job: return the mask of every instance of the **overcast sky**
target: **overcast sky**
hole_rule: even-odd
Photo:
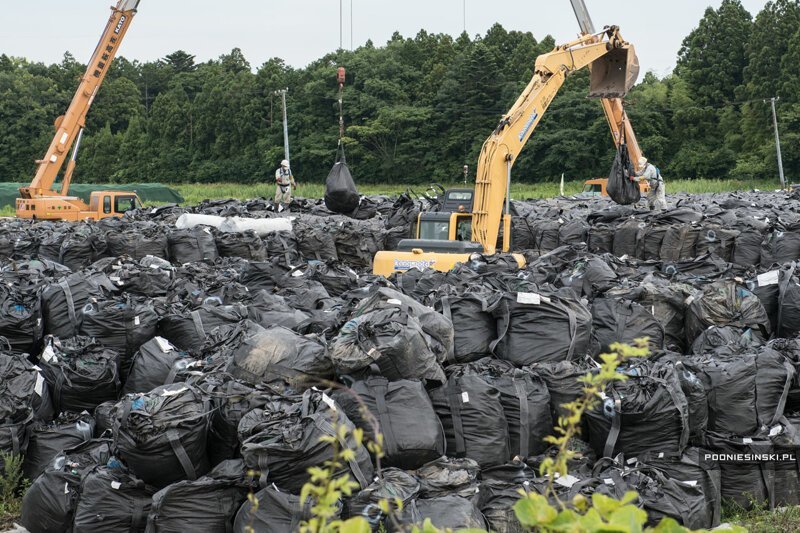
[[[339,0],[142,0],[137,15],[120,53],[129,59],[154,60],[180,48],[195,55],[198,61],[206,61],[239,46],[254,68],[275,55],[284,59],[292,66],[301,67],[339,46]],[[395,30],[412,37],[421,29],[436,33],[460,34],[464,25],[463,5],[466,1],[466,29],[472,35],[483,33],[497,21],[507,29],[531,31],[538,40],[550,33],[558,41],[572,40],[578,31],[569,0],[341,0],[344,6],[344,46],[349,49],[351,40],[350,8],[353,4],[353,42],[356,47],[371,38],[376,45],[384,44]],[[65,51],[70,51],[82,62],[87,62],[108,16],[108,7],[117,0],[4,0],[0,20],[0,53],[51,63],[59,62]],[[662,75],[671,72],[682,40],[697,24],[707,6],[718,6],[722,0],[585,0],[596,27],[613,24],[619,25],[625,38],[636,45],[642,68]],[[755,16],[767,0],[742,0],[743,5]]]

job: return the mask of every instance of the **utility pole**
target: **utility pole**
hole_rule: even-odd
[[[283,130],[284,137],[284,141],[285,159],[291,162],[290,155],[288,133],[288,125],[286,103],[286,95],[288,91],[288,87],[284,89],[275,91],[274,94],[282,97]]]
[[[770,100],[771,106],[774,130],[779,174],[782,188],[785,189],[786,185],[782,161],[781,146],[779,134],[775,101],[780,99],[773,96]]]
[[[340,37],[339,50],[343,50],[343,0],[339,0],[340,22]]]

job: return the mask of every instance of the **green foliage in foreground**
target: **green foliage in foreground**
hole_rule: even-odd
[[[29,484],[28,481],[23,479],[23,472],[22,468],[23,460],[22,456],[9,453],[2,453],[0,456],[0,464],[4,465],[0,478],[0,531],[4,531],[7,528],[11,527],[14,521],[18,519],[21,509],[21,496],[26,491]]]

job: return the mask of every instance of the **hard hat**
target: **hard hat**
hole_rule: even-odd
[[[640,167],[644,167],[647,164],[648,160],[646,157],[642,156],[641,158],[640,156],[638,163]]]
[[[289,168],[289,161],[285,159],[281,161],[281,167],[285,168]]]

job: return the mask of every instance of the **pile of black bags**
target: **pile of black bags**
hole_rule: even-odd
[[[635,489],[652,525],[666,515],[693,529],[719,525],[724,501],[778,507],[800,504],[800,480],[795,459],[741,464],[710,459],[721,453],[778,453],[800,445],[800,282],[795,261],[800,260],[800,205],[787,196],[753,195],[678,198],[681,206],[656,214],[594,200],[517,201],[513,236],[529,263],[519,271],[508,256],[477,257],[446,272],[411,270],[386,279],[370,274],[373,254],[412,234],[417,214],[429,205],[410,196],[365,198],[345,216],[335,215],[319,201],[296,199],[289,207],[292,231],[227,233],[215,227],[174,228],[181,214],[267,218],[278,215],[269,201],[214,201],[192,207],[133,212],[121,219],[78,224],[8,221],[0,223],[0,447],[1,452],[21,455],[30,487],[24,495],[21,522],[29,531],[293,531],[310,516],[313,503],[299,496],[312,468],[333,458],[332,440],[353,452],[336,471],[357,483],[354,493],[336,504],[337,517],[364,516],[374,529],[419,525],[428,517],[439,528],[482,528],[505,532],[519,527],[512,508],[522,490],[545,490],[537,467],[554,452],[547,440],[567,404],[583,394],[580,377],[597,371],[599,358],[616,344],[647,338],[651,354],[620,367],[627,379],[607,386],[600,403],[584,415],[568,478],[558,483],[559,498],[599,493],[617,497]],[[382,436],[381,456],[366,444]],[[351,430],[363,428],[366,442],[356,442]],[[381,501],[386,498],[395,507],[390,520]]]

